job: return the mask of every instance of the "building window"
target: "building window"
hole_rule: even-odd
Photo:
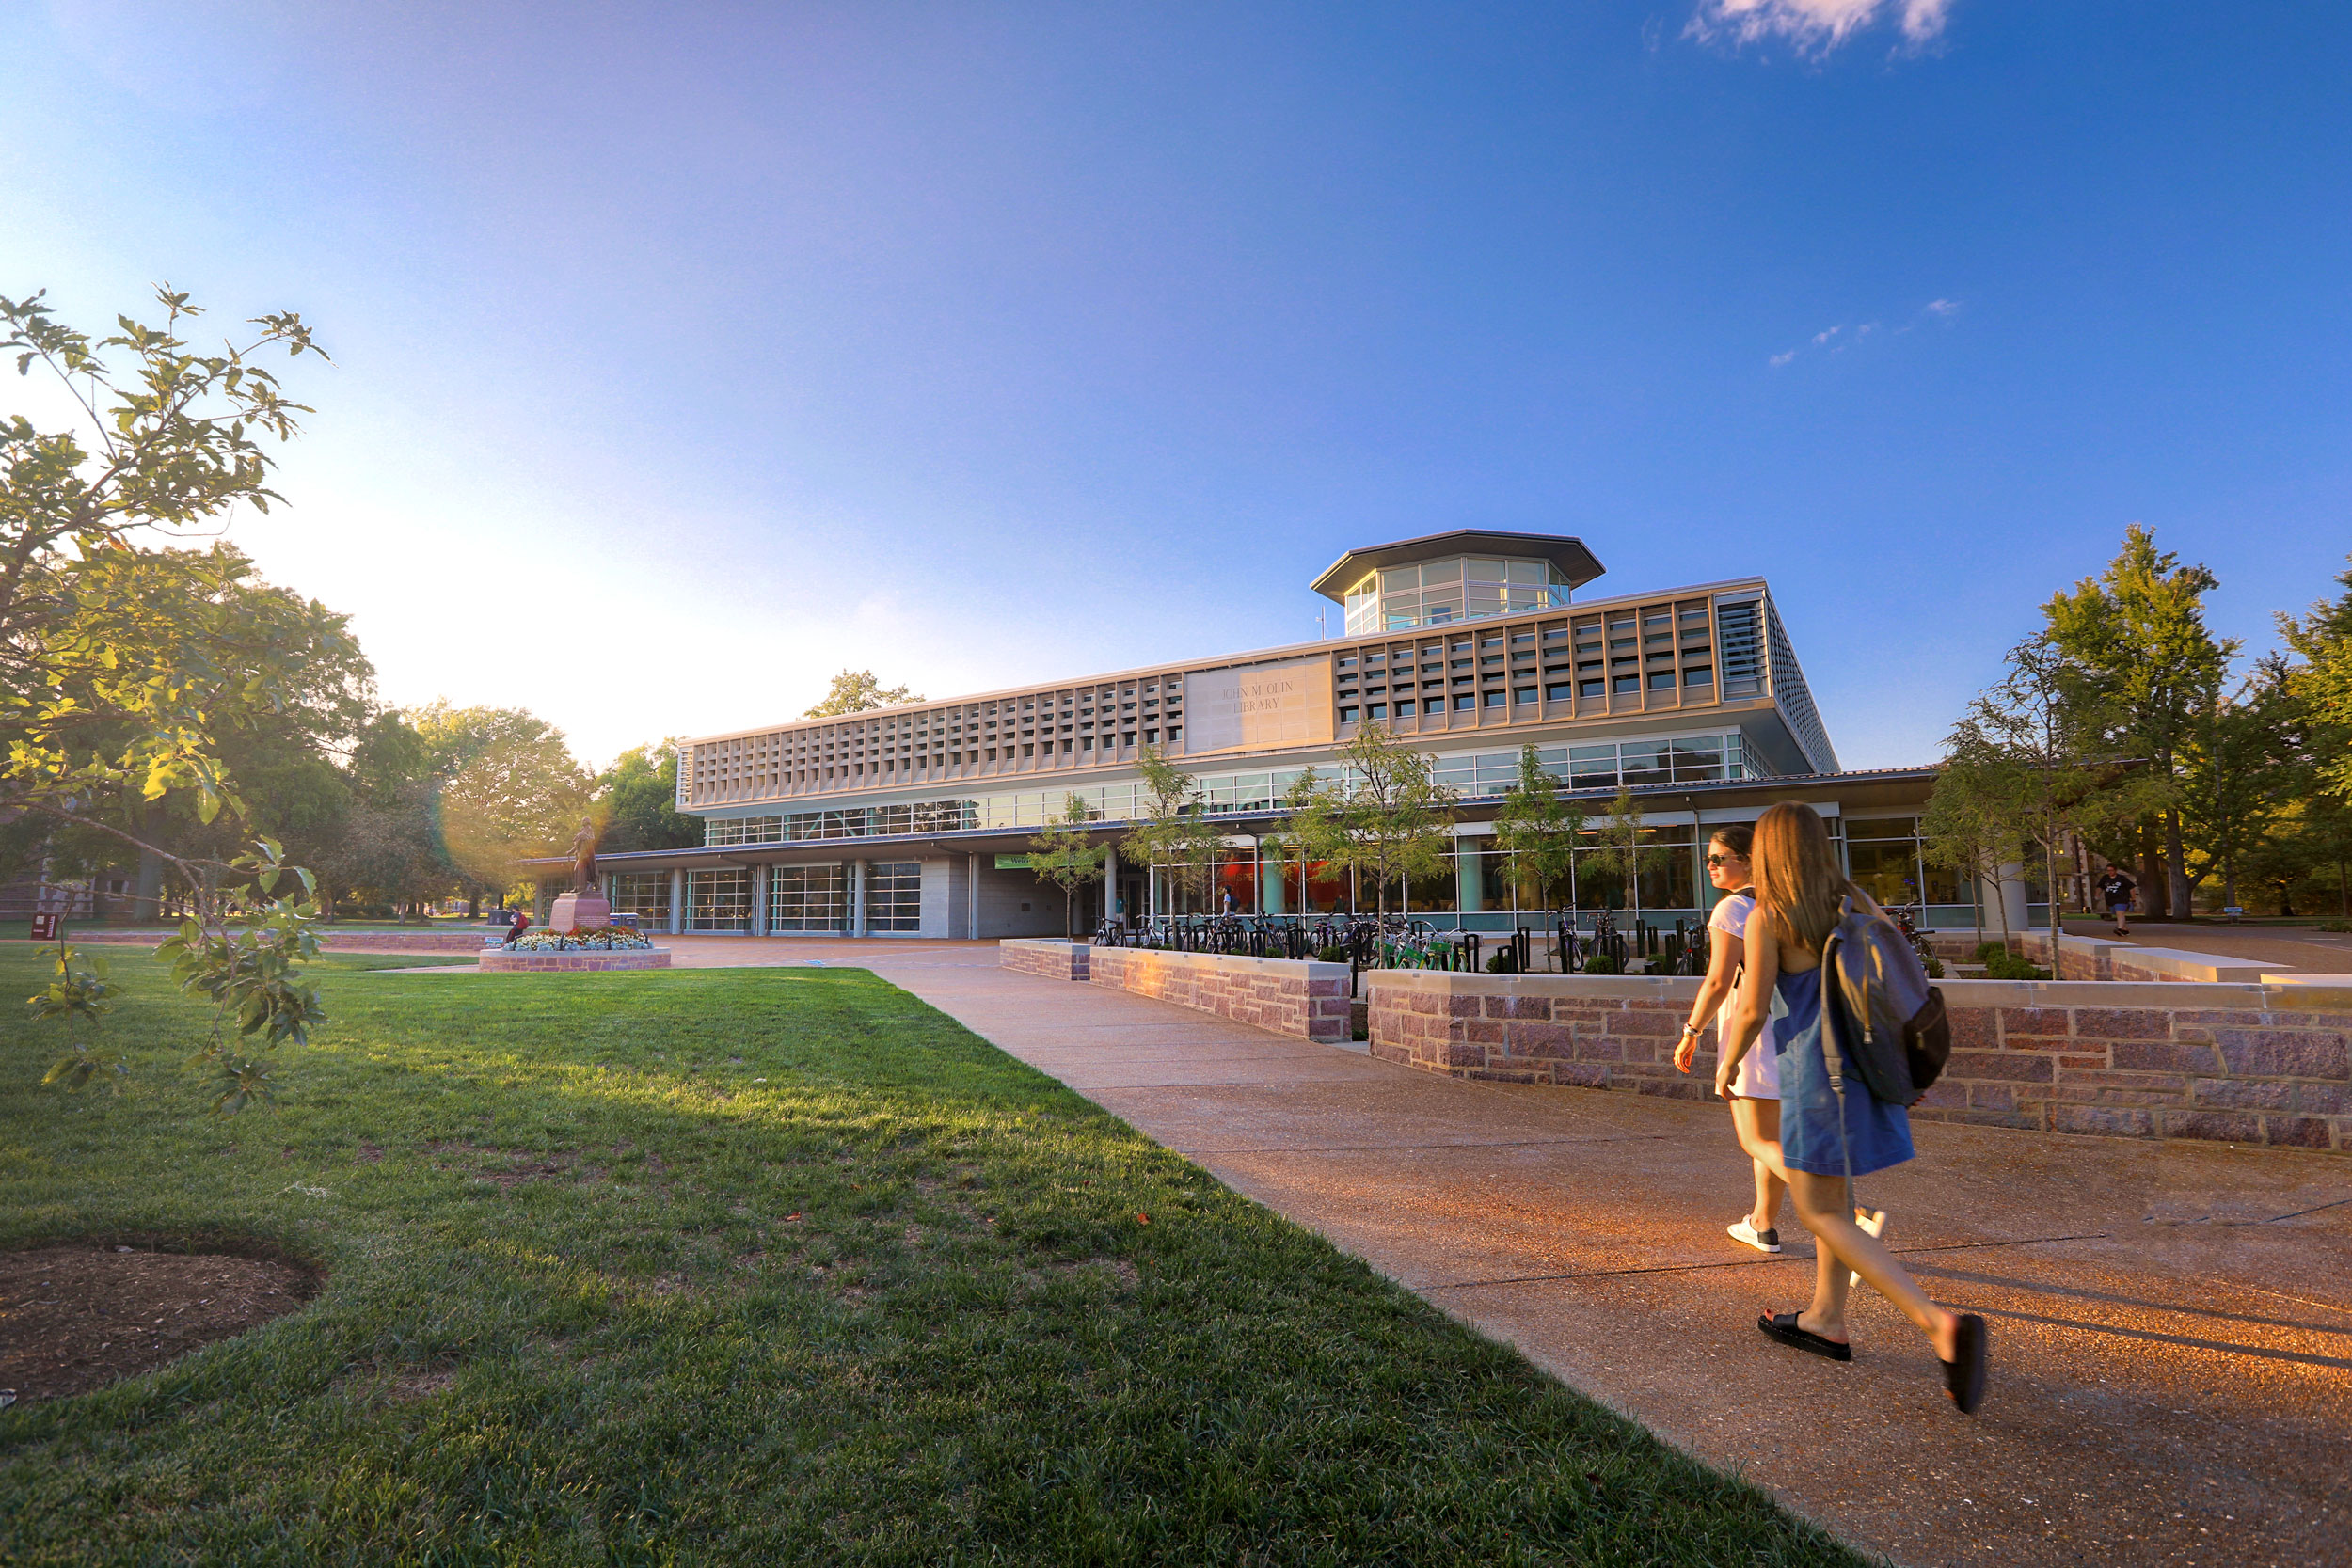
[[[1613,677],[1613,689],[1619,693],[1633,693],[1639,690],[1639,677],[1631,674],[1626,674]]]
[[[1648,678],[1649,687],[1654,689],[1673,689],[1676,684],[1675,673],[1671,670],[1663,670],[1651,673]]]
[[[1468,710],[1474,707],[1476,699],[1473,694],[1466,693],[1455,696],[1454,700],[1454,707],[1458,710]]]
[[[838,864],[807,866],[771,866],[768,905],[769,925],[771,932],[837,931],[845,929],[847,910],[845,868]]]
[[[1339,711],[1339,721],[1343,723],[1356,723],[1359,720],[1359,709],[1354,706],[1343,706]]]
[[[742,932],[748,930],[750,912],[750,871],[746,867],[688,871],[686,930],[699,932]]]
[[[1412,700],[1398,701],[1394,705],[1396,716],[1401,718],[1413,716],[1415,709],[1415,704]]]
[[[1518,703],[1532,704],[1537,701],[1539,691],[1534,686],[1514,689],[1513,700]]]
[[[1387,705],[1379,703],[1368,705],[1367,715],[1372,720],[1377,721],[1387,718]]]
[[[1586,679],[1580,683],[1579,691],[1581,696],[1586,698],[1599,698],[1605,695],[1605,685],[1601,679]]]
[[[1492,707],[1505,705],[1506,693],[1501,689],[1493,689],[1484,693],[1485,705]]]
[[[1565,682],[1562,682],[1546,687],[1546,696],[1548,701],[1565,701],[1571,698],[1573,691],[1572,684]]]
[[[1686,687],[1703,687],[1711,686],[1713,677],[1711,668],[1701,666],[1685,670],[1683,679]]]
[[[673,874],[664,871],[652,873],[623,873],[611,879],[612,911],[637,915],[641,927],[666,930],[669,924]]]
[[[876,932],[917,932],[920,928],[921,863],[873,863],[869,867],[866,902],[866,929]]]

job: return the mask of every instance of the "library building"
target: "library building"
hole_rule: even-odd
[[[1576,537],[1464,530],[1346,552],[1312,583],[1345,617],[1337,639],[695,737],[680,743],[678,809],[705,822],[702,847],[600,856],[613,909],[637,913],[643,929],[690,933],[979,938],[1060,934],[1065,900],[1025,867],[1030,839],[1076,795],[1111,853],[1104,879],[1080,891],[1078,927],[1193,911],[1317,916],[1375,908],[1375,890],[1331,867],[1282,862],[1264,842],[1280,825],[1279,800],[1305,768],[1333,779],[1340,750],[1373,723],[1429,756],[1457,818],[1448,872],[1394,889],[1385,903],[1439,927],[1494,930],[1544,921],[1492,846],[1494,817],[1529,746],[1590,818],[1628,786],[1661,855],[1632,889],[1600,874],[1571,875],[1566,892],[1578,910],[1634,911],[1655,926],[1702,918],[1715,897],[1702,863],[1712,824],[1750,820],[1781,799],[1808,802],[1828,819],[1855,879],[1889,905],[1920,905],[1924,925],[1970,927],[1981,898],[2006,899],[2014,929],[2028,917],[2022,884],[1978,888],[1924,863],[1915,826],[1934,776],[1929,768],[1842,772],[1766,581],[1750,578],[1620,595],[1584,596],[1604,567]],[[1119,857],[1117,847],[1145,799],[1136,763],[1149,746],[1194,776],[1227,846],[1205,895]]]

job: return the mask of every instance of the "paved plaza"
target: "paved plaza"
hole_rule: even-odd
[[[1920,1125],[1916,1162],[1866,1181],[1861,1196],[1891,1212],[1894,1247],[1940,1300],[1984,1313],[1994,1325],[1994,1393],[1973,1420],[1951,1410],[1922,1337],[1876,1297],[1857,1302],[1852,1364],[1839,1366],[1770,1344],[1751,1326],[1758,1310],[1796,1308],[1810,1288],[1812,1255],[1791,1217],[1776,1259],[1734,1245],[1723,1232],[1748,1201],[1747,1171],[1720,1106],[1597,1091],[1519,1088],[1436,1078],[1340,1048],[1295,1041],[1120,992],[1000,971],[993,943],[674,937],[680,967],[824,963],[871,968],[1256,1198],[1711,1463],[1744,1474],[1855,1542],[1908,1564],[2056,1562],[2343,1563],[2352,1556],[2352,1163],[2336,1156]]]

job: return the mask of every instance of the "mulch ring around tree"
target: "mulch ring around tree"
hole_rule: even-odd
[[[103,1237],[0,1253],[0,1402],[28,1402],[69,1396],[139,1375],[204,1345],[236,1335],[298,1309],[316,1295],[324,1283],[320,1271],[257,1247],[230,1253],[218,1240],[177,1243],[167,1238]]]

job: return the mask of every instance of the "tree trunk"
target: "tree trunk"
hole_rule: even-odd
[[[2168,919],[2169,915],[2167,881],[2159,846],[2159,836],[2153,823],[2142,821],[2137,833],[2138,853],[2137,884],[2146,901],[2145,918],[2154,920]]]
[[[2163,813],[2168,896],[2174,919],[2188,920],[2193,912],[2185,865],[2185,849],[2178,808],[2171,808]]]
[[[2337,863],[2339,871],[2340,892],[2340,901],[2344,917],[2352,918],[2352,881],[2347,881],[2346,863],[2339,858]]]

